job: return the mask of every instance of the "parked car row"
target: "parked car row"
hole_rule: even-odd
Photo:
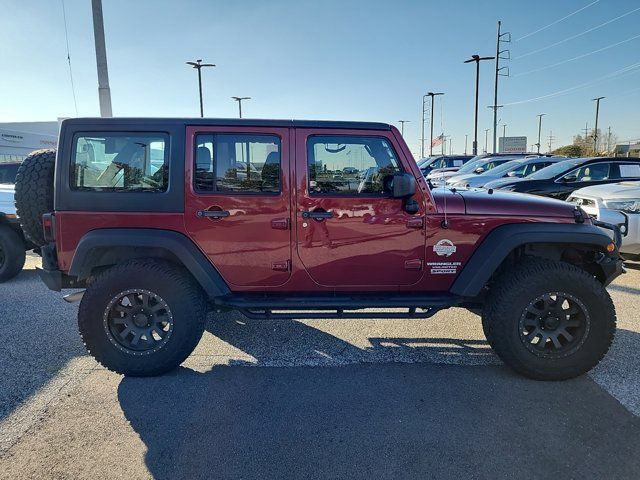
[[[574,158],[520,154],[522,155],[484,155],[468,160],[464,165],[430,170],[426,177],[434,188],[441,186],[458,189],[481,188],[539,195],[575,203],[593,218],[619,227],[623,238],[621,251],[629,260],[640,260],[640,159],[628,158]],[[445,157],[439,157],[441,164],[446,163]]]

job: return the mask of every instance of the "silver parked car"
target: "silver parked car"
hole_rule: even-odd
[[[455,175],[448,180],[446,184],[457,188],[467,188],[482,187],[487,183],[502,178],[523,178],[539,170],[562,160],[566,160],[566,157],[556,157],[537,156],[529,158],[530,157],[515,159],[487,171],[479,173],[470,173],[462,175]]]
[[[629,181],[623,182],[586,187],[575,191],[566,200],[579,206],[588,214],[598,220],[619,226],[622,234],[622,244],[620,251],[625,257],[631,260],[640,260],[640,181]],[[631,168],[640,167],[632,165]]]

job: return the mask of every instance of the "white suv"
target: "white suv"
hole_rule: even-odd
[[[573,192],[567,200],[579,206],[589,215],[601,221],[619,226],[622,234],[623,241],[620,250],[625,257],[632,260],[640,260],[640,181],[635,181],[624,182],[586,187]]]

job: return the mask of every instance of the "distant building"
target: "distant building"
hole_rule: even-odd
[[[640,157],[640,142],[638,143],[632,143],[622,144],[616,145],[615,152],[615,156],[632,157]]]
[[[10,162],[21,161],[30,153],[35,150],[46,148],[55,148],[57,145],[59,126],[59,121],[52,121],[50,122],[16,122],[0,123],[0,162]]]

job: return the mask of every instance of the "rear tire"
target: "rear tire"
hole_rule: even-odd
[[[584,374],[598,364],[610,347],[616,329],[616,315],[613,303],[606,289],[590,274],[570,264],[534,258],[525,262],[498,278],[492,288],[485,305],[483,323],[487,337],[495,351],[505,364],[524,376],[539,380],[564,380]]]
[[[17,214],[25,237],[37,246],[42,246],[46,244],[42,226],[42,214],[52,212],[54,207],[54,177],[56,150],[52,149],[45,149],[33,152],[27,156],[18,169],[15,187],[15,199]]]
[[[26,258],[25,245],[19,234],[9,227],[5,225],[0,225],[0,283],[4,282],[18,275],[24,266]]]
[[[175,368],[187,358],[201,339],[206,321],[207,306],[204,292],[186,270],[171,263],[152,259],[137,259],[109,268],[91,282],[81,301],[78,318],[79,330],[88,351],[104,366],[112,371],[129,376],[153,376],[162,374]]]

